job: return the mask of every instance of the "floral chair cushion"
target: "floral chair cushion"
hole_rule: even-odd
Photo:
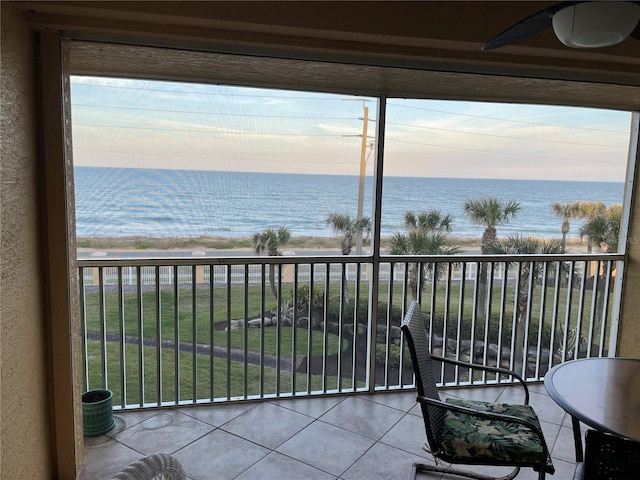
[[[475,417],[447,410],[444,425],[441,446],[443,454],[465,461],[471,464],[486,461],[539,463],[543,451],[543,447],[537,435],[525,426],[516,424]],[[540,426],[537,416],[531,407],[527,405],[514,405],[449,398],[445,402],[455,405],[470,408],[475,410],[509,415],[530,421],[539,428]]]

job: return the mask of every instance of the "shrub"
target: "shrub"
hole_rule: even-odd
[[[389,347],[389,358],[388,363],[389,367],[396,368],[400,368],[400,347],[392,343]],[[386,361],[386,344],[378,344],[376,347],[376,362],[383,365]],[[412,365],[410,353],[407,347],[405,345],[404,352],[403,365],[407,367]]]

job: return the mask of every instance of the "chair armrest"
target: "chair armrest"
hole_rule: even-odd
[[[529,405],[529,391],[526,383],[520,375],[514,371],[508,369],[477,364],[462,361],[436,355],[431,354],[432,360],[436,360],[445,363],[471,369],[487,371],[512,376],[518,381],[525,391],[525,399],[524,404]]]
[[[498,413],[478,411],[473,409],[448,403],[419,395],[416,400],[420,403],[433,406],[439,408],[456,412],[463,413],[467,415],[472,416],[511,423],[514,423],[522,425],[529,429],[537,435],[543,448],[545,456],[549,455],[544,436],[540,428],[530,421],[509,415],[500,414]]]

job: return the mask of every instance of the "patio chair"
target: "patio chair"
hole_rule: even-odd
[[[186,475],[179,461],[171,455],[166,453],[154,453],[146,456],[132,463],[123,470],[114,476],[112,480],[186,480]]]
[[[528,404],[529,398],[528,388],[520,376],[510,370],[473,364],[430,354],[425,324],[418,303],[413,301],[403,321],[402,327],[410,352],[415,375],[418,394],[417,400],[421,406],[428,443],[425,450],[433,455],[436,465],[417,463],[413,465],[412,478],[416,479],[416,473],[426,471],[443,472],[481,480],[506,480],[515,478],[521,467],[531,467],[537,472],[540,480],[544,479],[546,473],[554,474],[555,470],[536,414]],[[524,389],[524,405],[504,404],[449,398],[444,401],[440,400],[433,372],[432,360],[461,367],[497,373],[516,378]],[[442,465],[441,460],[450,464],[508,466],[515,467],[507,476],[493,477],[466,470],[455,469],[450,465]]]
[[[586,443],[584,461],[582,468],[582,476],[576,480],[637,480],[640,476],[640,442],[588,429],[586,436]]]

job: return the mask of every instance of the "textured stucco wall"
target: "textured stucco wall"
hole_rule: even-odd
[[[0,470],[2,479],[49,479],[53,473],[48,393],[47,347],[43,303],[41,245],[40,186],[38,162],[35,108],[36,104],[32,37],[17,11],[3,3],[1,14],[1,115],[0,172],[1,196],[0,319]]]

